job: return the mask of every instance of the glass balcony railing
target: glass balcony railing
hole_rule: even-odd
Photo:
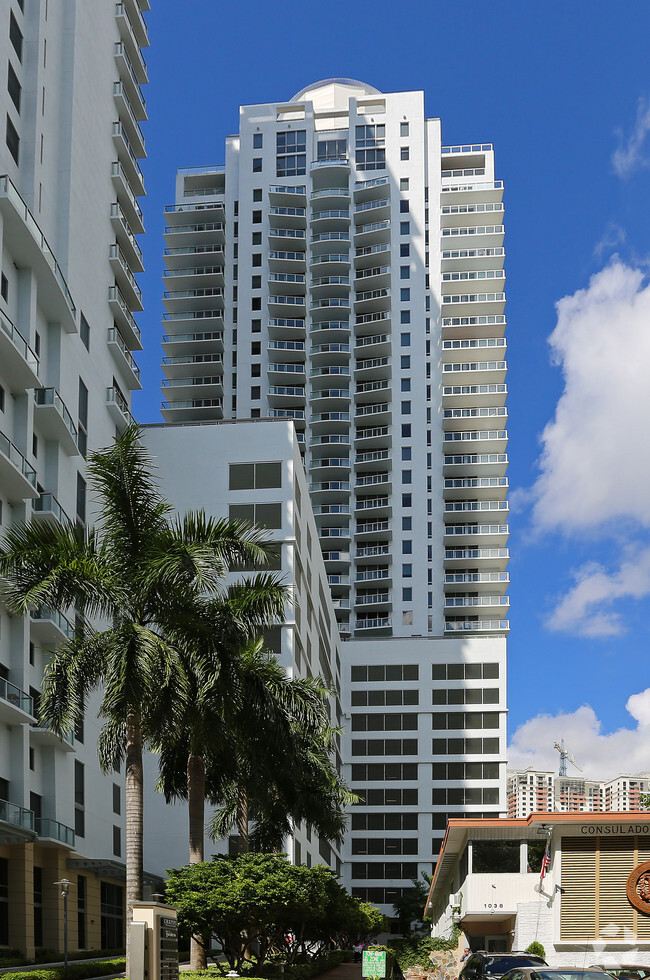
[[[0,453],[8,459],[22,474],[32,487],[36,487],[36,473],[16,446],[4,434],[0,433]]]
[[[47,818],[35,818],[35,830],[39,837],[47,838],[56,840],[72,848],[75,846],[75,834],[73,829],[55,820]]]
[[[32,811],[13,803],[4,800],[0,800],[0,821],[32,831],[34,830],[34,815]]]
[[[31,612],[31,619],[36,622],[48,621],[52,623],[65,635],[67,639],[72,639],[75,635],[75,626],[61,613],[48,607],[43,606]]]
[[[54,407],[61,418],[75,443],[76,445],[78,439],[77,430],[71,415],[57,390],[53,388],[38,388],[34,390],[34,398],[37,406],[49,406]]]
[[[3,678],[0,678],[0,698],[25,712],[30,715],[34,716],[34,710],[33,699],[26,693]]]
[[[63,509],[55,495],[51,493],[42,493],[39,497],[32,500],[32,509],[34,513],[41,515],[51,515],[61,523],[69,524],[70,520],[64,509]]]

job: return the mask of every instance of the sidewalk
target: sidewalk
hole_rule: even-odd
[[[327,980],[361,980],[362,974],[362,963],[346,962],[334,968],[319,975],[313,980],[320,980],[321,977]]]

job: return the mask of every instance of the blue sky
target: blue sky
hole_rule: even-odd
[[[286,99],[312,81],[329,76],[355,76],[385,91],[424,89],[428,116],[441,116],[444,142],[491,141],[496,146],[497,176],[505,181],[509,363],[510,484],[513,489],[509,693],[512,763],[557,766],[552,741],[563,736],[587,773],[650,770],[650,671],[648,665],[650,573],[650,444],[647,428],[650,417],[650,294],[646,277],[650,252],[650,4],[645,0],[626,0],[617,6],[598,0],[530,3],[525,0],[471,0],[321,4],[155,0],[147,17],[152,47],[145,53],[149,67],[146,180],[143,294],[146,309],[139,319],[147,346],[139,357],[145,390],[133,398],[134,413],[141,422],[159,421],[160,341],[163,206],[173,201],[176,168],[223,163],[224,136],[238,129],[238,105]]]

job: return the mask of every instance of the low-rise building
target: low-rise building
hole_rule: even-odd
[[[623,774],[610,779],[587,779],[576,774],[555,776],[552,771],[520,770],[507,770],[507,801],[509,817],[524,817],[536,812],[613,812],[634,811],[640,809],[641,795],[650,793],[650,773],[644,772],[635,775]]]
[[[484,820],[450,820],[430,890],[426,908],[432,920],[432,936],[449,938],[455,925],[460,925],[472,949],[500,952],[525,949],[533,940],[541,943],[550,966],[585,966],[626,962],[650,965],[650,816],[646,812],[625,812],[602,814],[535,813],[524,819]]]

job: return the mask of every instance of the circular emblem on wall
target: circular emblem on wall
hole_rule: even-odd
[[[632,871],[628,877],[626,887],[626,892],[628,899],[633,906],[643,913],[650,916],[650,860],[639,865]]]

